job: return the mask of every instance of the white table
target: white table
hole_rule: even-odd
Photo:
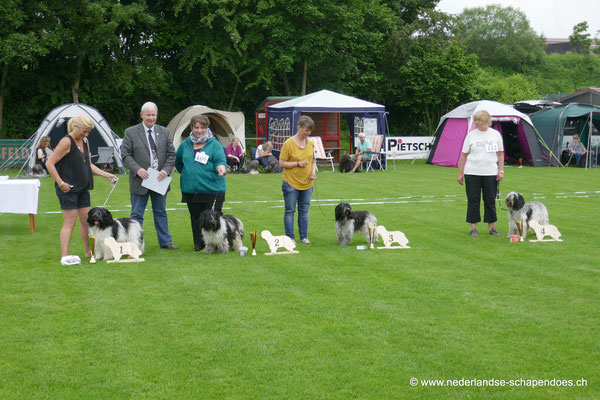
[[[39,179],[8,179],[10,180],[0,181],[0,213],[29,214],[30,233],[33,234],[35,227],[35,216],[37,213],[39,188],[41,183]]]

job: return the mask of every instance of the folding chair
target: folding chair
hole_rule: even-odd
[[[394,167],[395,171],[397,169],[396,166],[395,162],[397,155],[398,157],[398,152],[396,151],[386,151],[383,153],[385,156],[386,164],[386,168],[385,168],[387,171],[387,161],[389,161],[391,159],[393,162]]]
[[[381,152],[381,148],[383,141],[383,135],[375,135],[372,142],[371,146],[372,152],[371,151],[372,156],[367,165],[366,172],[370,170],[374,171],[373,164],[374,161],[380,164],[380,169],[386,170],[386,166],[384,160],[385,152]]]
[[[314,153],[316,161],[321,160],[325,160],[331,162],[332,172],[336,170],[333,163],[333,158],[332,154],[333,150],[327,151],[324,149],[321,137],[319,136],[309,136],[309,139],[312,141],[314,149]],[[318,166],[317,169],[318,171]]]
[[[95,163],[100,164],[105,164],[112,163],[113,161],[114,151],[114,147],[110,146],[108,147],[99,147],[97,148],[98,152],[98,158],[95,162]]]

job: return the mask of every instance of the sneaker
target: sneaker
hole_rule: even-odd
[[[478,232],[476,228],[472,228],[474,229],[471,229],[470,234],[470,236],[475,237],[479,236],[478,235]]]
[[[496,230],[495,228],[492,228],[489,232],[490,235],[496,236],[500,236],[500,235]]]
[[[311,245],[312,243],[308,238],[304,238],[300,240],[301,242],[302,243],[307,245]]]
[[[79,256],[73,255],[69,255],[61,258],[61,264],[66,266],[69,265],[79,265],[81,264],[81,260]]]

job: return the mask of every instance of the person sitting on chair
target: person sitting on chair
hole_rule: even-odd
[[[263,159],[266,160],[267,165],[266,169],[272,173],[281,173],[282,169],[279,165],[279,160],[272,154],[273,144],[269,141],[268,141],[263,144]]]
[[[36,164],[40,165],[47,173],[46,163],[49,157],[53,151],[50,147],[50,136],[45,136],[41,138],[36,151],[37,155],[36,160]]]
[[[371,143],[366,137],[365,133],[361,132],[359,135],[360,142],[357,145],[356,151],[352,158],[356,162],[352,170],[347,173],[354,173],[361,164],[363,160],[366,161],[370,160],[372,156],[372,152]]]
[[[576,160],[576,165],[579,165],[581,158],[587,154],[587,150],[581,142],[578,134],[573,135],[573,142],[568,145],[568,152],[575,156]],[[593,162],[595,154],[592,150],[590,153],[592,162]]]
[[[227,163],[233,172],[234,169],[240,170],[244,167],[245,157],[244,153],[240,145],[239,139],[234,137],[231,143],[227,146],[226,151],[226,155]]]
[[[258,145],[258,146],[256,150],[255,160],[257,160],[264,168],[268,168],[268,162],[266,157],[267,157],[269,153],[267,153],[264,149],[266,144],[271,142],[266,142],[263,144]]]

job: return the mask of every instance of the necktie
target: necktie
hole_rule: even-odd
[[[156,151],[156,145],[152,135],[152,131],[150,128],[148,131],[148,135],[150,147],[151,151],[157,152]]]

